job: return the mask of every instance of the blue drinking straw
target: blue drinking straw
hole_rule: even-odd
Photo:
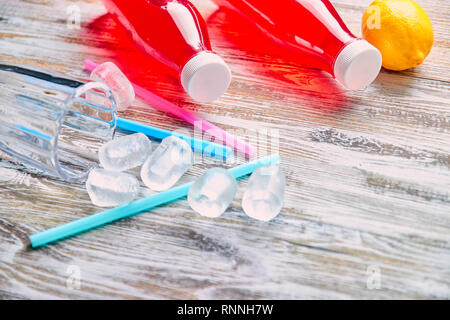
[[[117,127],[124,130],[134,132],[139,132],[151,137],[161,140],[169,136],[173,135],[187,142],[195,152],[204,153],[217,158],[222,159],[226,159],[231,153],[231,148],[223,145],[207,141],[201,140],[188,136],[182,135],[178,133],[166,130],[141,123],[135,121],[117,117]]]
[[[91,215],[45,231],[31,235],[29,239],[32,247],[36,248],[61,239],[70,237],[101,226],[119,219],[126,218],[154,208],[158,206],[172,202],[186,196],[193,182],[190,182],[159,193],[124,205]],[[280,156],[277,154],[265,157],[228,169],[234,176],[237,180],[251,173],[258,168],[267,165],[278,164],[280,160]]]

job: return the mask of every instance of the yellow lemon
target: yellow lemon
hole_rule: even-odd
[[[366,40],[379,49],[382,55],[382,63],[384,68],[392,70],[403,70],[415,67],[422,63],[429,53],[433,44],[433,31],[431,22],[428,16],[422,7],[410,0],[375,0],[367,9],[364,14],[362,24],[362,30],[363,36]]]

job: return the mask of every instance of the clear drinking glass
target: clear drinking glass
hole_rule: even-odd
[[[20,161],[25,165],[29,165],[42,171],[46,174],[58,177],[70,182],[83,182],[87,177],[89,170],[98,164],[98,148],[104,143],[112,139],[115,132],[117,115],[116,106],[113,95],[106,85],[96,82],[83,83],[69,78],[56,76],[33,66],[31,70],[26,67],[0,64],[0,151]],[[108,98],[87,100],[88,93]],[[94,102],[101,100],[106,102],[103,106]]]

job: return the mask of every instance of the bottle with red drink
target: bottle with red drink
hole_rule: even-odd
[[[355,37],[349,30],[331,3],[327,0],[214,0],[218,5],[233,9],[257,25],[265,33],[283,47],[296,55],[304,66],[323,70],[335,77],[337,81],[349,89],[355,90],[364,88],[373,82],[381,69],[382,58],[379,50],[365,40]]]
[[[154,58],[165,64],[178,74],[182,85],[186,92],[195,100],[199,102],[210,102],[221,96],[227,89],[231,80],[230,68],[219,55],[213,52],[205,22],[193,4],[185,0],[102,0],[108,11],[123,25],[139,48]]]

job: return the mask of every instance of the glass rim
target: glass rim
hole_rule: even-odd
[[[56,133],[52,140],[52,149],[51,160],[59,176],[66,181],[77,183],[84,181],[87,177],[91,168],[86,166],[86,170],[80,171],[79,172],[66,168],[60,161],[58,154],[58,144],[63,123],[66,116],[72,105],[78,97],[87,92],[94,89],[101,90],[110,103],[111,107],[109,111],[112,116],[113,125],[111,127],[111,140],[114,136],[117,120],[117,108],[114,96],[112,92],[108,86],[100,82],[87,82],[75,88],[74,92],[63,102],[63,111],[58,120]]]

